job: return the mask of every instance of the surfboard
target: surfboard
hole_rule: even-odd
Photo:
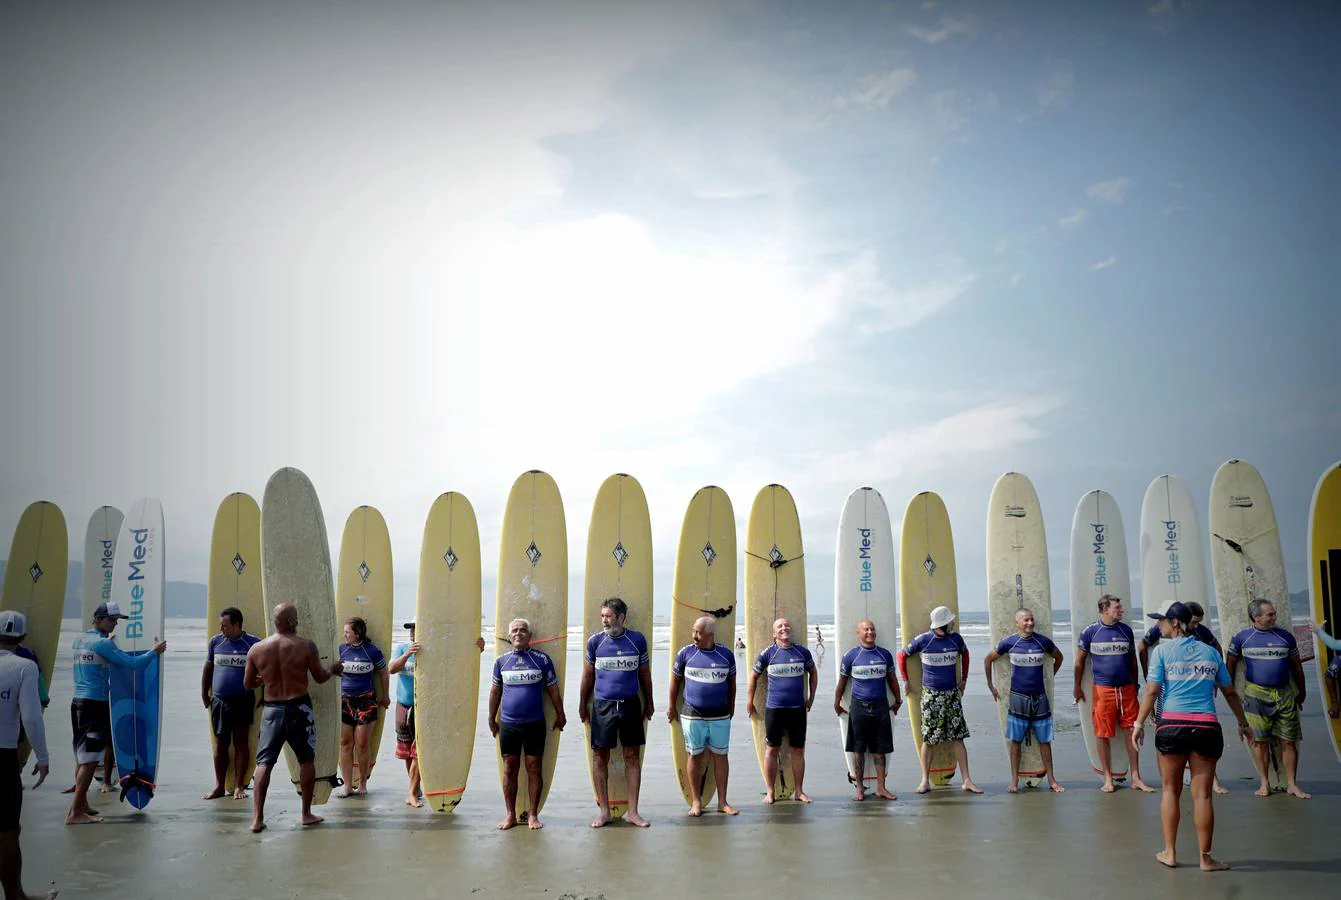
[[[875,624],[877,644],[897,653],[899,648],[895,588],[895,560],[889,514],[883,497],[873,487],[861,487],[849,495],[841,512],[837,538],[834,599],[835,653],[839,659],[849,650],[858,645],[857,624],[868,618]],[[854,754],[843,752],[850,779],[855,784],[859,778],[869,786],[875,786],[876,772],[873,754],[866,754],[862,770],[858,772]],[[845,746],[848,726],[848,715],[838,716],[840,749]],[[850,681],[842,699],[843,708],[850,708],[852,686]],[[892,703],[894,695],[886,688],[886,703]],[[835,678],[840,666],[835,662]]]
[[[294,604],[298,617],[297,634],[317,644],[320,666],[329,669],[338,658],[339,629],[336,620],[333,579],[325,521],[315,489],[305,473],[288,466],[273,473],[266,486],[261,506],[261,542],[263,595],[268,619],[282,602]],[[319,685],[314,682],[308,685],[316,736],[314,804],[325,804],[340,781],[337,772],[340,716],[338,676]],[[301,793],[298,761],[286,746],[285,754],[293,786]]]
[[[653,597],[651,525],[645,494],[635,477],[620,473],[607,477],[596,494],[588,535],[584,590],[584,637],[601,631],[600,608],[605,599],[618,596],[629,606],[625,627],[644,634],[651,657],[653,640],[652,629]],[[610,752],[607,783],[612,817],[621,818],[627,809],[626,773],[622,752]],[[586,725],[588,766],[595,785],[594,759],[590,743],[590,723]],[[640,751],[640,760],[645,754],[645,745]],[[644,707],[650,698],[642,697]],[[644,719],[644,735],[648,725]]]
[[[1165,610],[1175,600],[1185,603],[1196,601],[1205,608],[1208,620],[1212,613],[1206,577],[1205,552],[1194,500],[1185,483],[1174,475],[1160,475],[1148,486],[1142,502],[1140,548],[1143,609],[1141,624],[1147,629],[1152,622],[1147,615]]]
[[[1264,599],[1272,603],[1277,612],[1277,626],[1289,632],[1292,628],[1292,614],[1279,532],[1273,506],[1265,484],[1258,470],[1246,461],[1232,459],[1221,465],[1213,478],[1208,503],[1211,559],[1222,645],[1227,652],[1232,638],[1239,632],[1253,625],[1247,608],[1253,599]],[[1284,790],[1286,785],[1278,743],[1273,741],[1270,779],[1273,789]],[[1246,666],[1241,660],[1235,675],[1235,687],[1242,698]]]
[[[762,651],[773,643],[772,625],[776,619],[785,617],[791,621],[793,645],[807,646],[809,634],[805,593],[803,546],[799,518],[793,497],[783,485],[769,484],[759,491],[753,503],[748,524],[744,575],[746,664],[751,667]],[[766,750],[764,712],[767,702],[768,678],[761,674],[756,687],[755,706],[759,715],[751,721],[757,759],[761,774],[765,773]],[[785,737],[778,753],[778,772],[773,794],[776,800],[791,799],[796,791],[790,763],[790,743]]]
[[[1309,516],[1309,545],[1310,597],[1313,619],[1333,636],[1341,636],[1341,462],[1329,467],[1321,476],[1312,497]],[[1327,698],[1325,686],[1319,703],[1324,711],[1322,718],[1327,725],[1337,758],[1341,762],[1341,721],[1325,714]],[[1326,669],[1332,653],[1316,638],[1317,645],[1315,657],[1319,672],[1319,684],[1324,686]]]
[[[223,608],[234,607],[241,611],[244,631],[262,638],[267,634],[268,626],[263,598],[260,556],[260,509],[254,498],[245,493],[231,493],[222,500],[216,512],[212,532],[208,582],[208,601],[205,617],[205,634],[211,637],[219,632],[219,621]],[[244,784],[250,784],[255,768],[255,756],[261,716],[257,709],[249,734],[249,753]],[[230,760],[225,781],[225,790],[232,792],[235,787],[235,762]],[[211,745],[211,759],[218,746],[207,713],[205,722]]]
[[[705,486],[694,494],[685,513],[678,545],[673,585],[670,633],[670,666],[681,648],[692,642],[693,621],[706,614],[716,619],[715,641],[734,651],[737,611],[737,538],[733,506],[726,492],[721,487]],[[679,785],[686,804],[692,804],[682,723],[678,717],[671,725],[671,751]],[[705,765],[700,799],[706,807],[716,793],[713,765]],[[683,712],[683,689],[680,698],[680,711]]]
[[[111,587],[116,541],[124,517],[121,511],[112,506],[101,506],[93,512],[87,524],[82,569],[81,622],[85,629],[89,628],[97,606],[111,601]]]
[[[928,630],[931,610],[944,605],[958,616],[957,577],[951,523],[943,500],[934,492],[922,492],[913,497],[906,508],[901,528],[898,595],[901,624],[901,645],[905,646],[920,634]],[[920,701],[922,677],[921,662],[918,654],[906,658],[908,685],[906,701],[919,771],[922,748]],[[933,784],[945,786],[953,779],[957,766],[953,745],[948,743],[934,746],[930,760],[930,777]]]
[[[1052,637],[1050,577],[1044,524],[1040,502],[1031,481],[1022,473],[1010,472],[999,477],[992,491],[987,518],[988,611],[992,648],[1016,631],[1015,616],[1018,609],[1027,608],[1034,612],[1036,633]],[[1045,773],[1040,747],[1031,732],[1020,747],[1019,775],[1024,786],[1035,787],[1043,781]],[[994,662],[994,682],[999,694],[998,709],[1000,722],[1008,754],[1010,742],[1005,736],[1012,670],[1008,654]],[[1048,658],[1043,667],[1044,681],[1050,709],[1054,707],[1052,662]]]
[[[476,515],[468,499],[458,492],[440,494],[430,509],[421,544],[415,635],[422,648],[414,657],[416,741],[422,787],[430,809],[450,814],[463,799],[472,760],[479,701],[480,653],[476,643],[481,631],[481,550]]]
[[[119,648],[131,655],[148,654],[164,634],[164,577],[165,537],[163,512],[159,500],[145,497],[130,507],[117,540],[112,589],[113,599],[128,618],[119,624]],[[161,655],[141,671],[111,668],[110,713],[115,757],[123,798],[137,809],[144,809],[153,797],[158,776],[163,698],[164,659]]]
[[[1101,490],[1094,490],[1083,496],[1077,505],[1071,530],[1070,583],[1071,619],[1073,635],[1072,654],[1084,628],[1098,620],[1098,601],[1105,593],[1117,597],[1126,605],[1134,605],[1131,590],[1130,572],[1124,528],[1117,503],[1111,495]],[[1085,665],[1081,683],[1085,699],[1077,704],[1082,734],[1093,772],[1102,773],[1092,715],[1093,677],[1091,665]],[[1128,775],[1125,768],[1118,769],[1114,758],[1112,773],[1115,779],[1122,780]]]
[[[37,656],[42,681],[49,693],[57,654],[68,569],[68,537],[65,519],[59,507],[47,500],[30,504],[21,515],[12,539],[3,582],[3,608],[23,613],[27,619],[27,636],[23,644]],[[31,747],[25,740],[19,744],[18,758],[20,769],[26,763]]]
[[[568,580],[567,531],[561,495],[551,475],[534,469],[516,479],[508,497],[500,540],[500,558],[495,613],[496,655],[510,651],[506,628],[515,617],[529,619],[533,630],[532,646],[552,657],[561,696],[566,682]],[[553,782],[553,773],[562,733],[552,731],[556,713],[546,691],[544,703],[548,736],[542,766],[543,785],[539,804],[542,809]],[[520,818],[530,813],[529,789],[525,766],[520,766],[516,807]],[[504,779],[503,760],[494,742],[501,787]]]
[[[361,617],[366,621],[368,641],[378,647],[389,661],[393,634],[393,570],[390,538],[383,515],[373,506],[361,505],[350,513],[343,532],[336,579],[336,635],[342,635],[344,622],[351,617]],[[389,712],[389,708],[380,710],[369,742],[370,770],[375,767],[383,732]],[[374,676],[374,694],[380,701],[384,695]],[[355,758],[354,769],[359,768]]]

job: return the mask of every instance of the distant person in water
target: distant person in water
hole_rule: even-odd
[[[776,799],[780,752],[783,740],[790,745],[790,765],[796,799],[803,803],[813,802],[804,789],[807,718],[814,701],[818,682],[818,670],[808,648],[792,643],[792,626],[789,619],[782,617],[773,622],[773,643],[762,651],[755,660],[747,684],[747,714],[752,718],[759,718],[756,703],[757,688],[761,675],[765,679],[766,697],[763,715],[765,730],[765,772],[766,790],[763,802],[771,805]]]
[[[726,801],[729,776],[728,748],[736,698],[736,664],[734,655],[714,641],[716,621],[712,616],[703,616],[693,622],[691,643],[680,649],[673,661],[667,712],[668,722],[683,721],[683,734],[687,756],[686,769],[691,800],[690,816],[697,817],[703,815],[702,792],[708,768],[711,764],[717,795],[719,813],[734,816],[739,812]],[[683,713],[679,708],[683,688]]]
[[[339,764],[345,784],[337,797],[365,796],[373,762],[370,751],[371,737],[381,710],[390,706],[387,664],[383,651],[368,638],[367,624],[363,618],[355,616],[348,619],[343,626],[343,642],[339,647],[339,655],[343,666],[341,676],[341,722]],[[357,768],[358,788],[354,788],[354,768]]]
[[[324,819],[311,813],[311,807],[315,789],[315,756],[317,744],[313,704],[308,692],[309,677],[320,685],[341,673],[343,665],[338,659],[329,670],[321,667],[319,650],[314,642],[297,636],[298,612],[292,604],[282,603],[274,609],[272,634],[249,649],[244,676],[244,688],[250,690],[263,685],[263,712],[258,742],[253,800],[252,833],[265,830],[264,809],[272,769],[286,743],[298,760],[302,826],[318,825]]]
[[[516,618],[508,624],[508,633],[512,650],[496,658],[493,666],[488,711],[488,728],[497,741],[503,765],[503,788],[506,816],[498,825],[499,830],[509,830],[519,823],[516,805],[523,756],[527,776],[528,806],[526,818],[529,829],[539,831],[543,826],[539,813],[544,788],[543,763],[548,737],[543,700],[547,694],[555,713],[553,730],[562,732],[567,722],[553,660],[546,654],[531,647],[532,627],[528,619]]]
[[[939,744],[952,743],[962,780],[962,790],[975,794],[983,793],[970,776],[966,741],[970,734],[963,712],[962,700],[970,665],[969,651],[963,637],[953,630],[955,615],[949,608],[940,605],[931,611],[930,630],[914,638],[898,653],[897,662],[905,693],[911,698],[912,694],[907,668],[907,657],[921,654],[922,678],[919,686],[919,706],[921,717],[921,780],[915,792],[922,794],[930,792],[930,767],[933,748]]]
[[[243,614],[235,607],[227,607],[219,615],[219,630],[209,641],[201,681],[201,696],[204,707],[209,711],[211,730],[215,738],[214,766],[215,786],[201,798],[211,800],[224,796],[231,749],[234,766],[234,799],[246,799],[246,768],[254,758],[250,742],[250,730],[255,718],[256,692],[243,687],[247,653],[261,638],[243,631]]]
[[[1050,656],[1054,675],[1062,666],[1063,654],[1050,637],[1035,631],[1035,616],[1031,610],[1022,607],[1015,612],[1016,633],[1005,638],[985,658],[986,682],[994,700],[999,700],[999,692],[993,681],[993,665],[1001,657],[1006,655],[1011,665],[1010,692],[1005,734],[1010,743],[1009,754],[1012,775],[1007,792],[1018,794],[1022,745],[1031,735],[1038,743],[1046,778],[1052,791],[1059,794],[1066,789],[1054,777],[1052,750],[1053,723],[1049,699],[1045,689],[1044,666]]]
[[[848,776],[855,787],[854,801],[864,801],[866,793],[865,760],[867,754],[871,755],[875,771],[875,794],[879,799],[894,800],[898,797],[886,787],[887,755],[893,752],[892,717],[903,704],[898,684],[896,661],[890,651],[876,643],[877,630],[873,621],[864,618],[856,627],[858,643],[844,655],[840,661],[834,703],[835,715],[848,717],[844,746],[845,752],[853,755],[852,769],[857,774]],[[841,705],[850,681],[851,685],[850,711]]]
[[[1106,593],[1097,602],[1100,618],[1082,631],[1078,639],[1074,675],[1074,698],[1078,703],[1086,701],[1082,680],[1086,661],[1091,663],[1093,686],[1091,702],[1091,714],[1102,771],[1101,792],[1112,793],[1117,789],[1112,770],[1111,740],[1121,731],[1127,753],[1132,787],[1146,793],[1155,792],[1141,778],[1139,767],[1139,749],[1134,740],[1132,730],[1140,703],[1137,687],[1137,661],[1134,631],[1122,620],[1125,612],[1121,598]]]

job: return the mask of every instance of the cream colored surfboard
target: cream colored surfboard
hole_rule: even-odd
[[[1331,635],[1341,637],[1341,463],[1335,463],[1324,472],[1315,489],[1310,508],[1308,544],[1309,548],[1310,594],[1313,619]],[[1326,724],[1338,761],[1341,761],[1341,720],[1326,715],[1327,693],[1323,686],[1322,696],[1316,701],[1324,712],[1322,719]],[[1319,672],[1319,685],[1323,685],[1329,659],[1335,655],[1315,638],[1317,643],[1315,659]]]
[[[1027,608],[1034,613],[1036,633],[1052,637],[1050,582],[1044,524],[1038,496],[1030,480],[1021,473],[1010,472],[999,477],[992,492],[987,515],[987,549],[989,624],[993,649],[1009,635],[1016,633],[1015,618],[1018,609]],[[1033,788],[1043,780],[1045,772],[1040,749],[1031,732],[1021,746],[1019,772],[1022,784]],[[1006,654],[994,663],[993,681],[998,691],[999,719],[1009,754],[1009,742],[1005,737],[1013,665]],[[1050,710],[1053,706],[1053,661],[1048,657],[1043,667],[1044,681]]]
[[[439,495],[430,509],[423,536],[420,558],[415,638],[422,645],[414,660],[416,742],[423,790],[429,807],[438,812],[452,812],[463,798],[472,759],[479,703],[480,652],[476,644],[481,632],[481,562],[479,533],[474,508],[463,494],[450,492]]]
[[[790,493],[783,485],[769,484],[759,491],[753,503],[748,525],[745,564],[745,621],[746,665],[752,667],[759,654],[773,643],[772,627],[775,620],[784,617],[790,620],[794,645],[807,646],[808,632],[802,536],[796,505]],[[758,716],[751,720],[757,758],[761,774],[765,771],[765,731],[764,712],[767,701],[767,676],[761,675],[757,683],[755,705]],[[774,790],[776,800],[791,799],[796,791],[790,763],[790,746],[785,737],[778,755],[778,772]],[[804,676],[809,691],[809,673]]]
[[[1213,477],[1209,498],[1209,542],[1222,646],[1228,651],[1232,639],[1239,631],[1253,626],[1247,607],[1254,598],[1272,602],[1277,614],[1277,626],[1291,632],[1292,617],[1281,542],[1273,507],[1267,488],[1258,470],[1246,461],[1234,459],[1223,463]],[[1277,743],[1272,741],[1272,789],[1284,790],[1286,786]],[[1246,666],[1241,659],[1236,671],[1235,686],[1242,696]]]
[[[304,473],[293,467],[280,469],[270,477],[263,496],[261,519],[262,580],[267,618],[281,602],[294,604],[298,617],[297,634],[313,642],[318,648],[320,665],[327,670],[338,660],[339,629],[336,623],[333,576],[325,521],[314,486]],[[338,676],[322,684],[311,683],[309,687],[316,738],[314,804],[326,804],[339,779],[337,770],[340,716]],[[286,747],[285,754],[295,791],[299,788],[299,766],[291,751]]]
[[[216,512],[212,533],[205,631],[211,638],[218,633],[221,610],[234,606],[242,613],[244,630],[262,639],[269,632],[262,590],[262,572],[260,546],[260,509],[254,498],[245,493],[233,493],[223,499]],[[250,784],[255,767],[255,754],[261,716],[258,709],[249,736],[249,756],[244,785]],[[235,788],[235,765],[230,759],[225,784],[226,790],[231,791]],[[211,757],[217,748],[217,741],[206,714],[205,723],[211,744]]]
[[[388,660],[392,651],[393,625],[393,584],[391,543],[384,517],[375,507],[363,505],[351,512],[344,528],[337,572],[336,605],[337,634],[342,634],[344,622],[354,616],[363,618],[367,625],[368,640],[379,648]],[[371,768],[375,766],[385,725],[390,711],[389,707],[380,710],[371,735],[369,749]],[[374,690],[379,702],[385,695],[374,677]],[[353,766],[358,769],[356,758]]]
[[[938,606],[945,606],[958,616],[957,579],[951,524],[944,502],[934,492],[923,492],[913,497],[907,506],[902,523],[898,569],[901,630],[901,645],[906,646],[917,636],[929,630],[930,612]],[[907,706],[917,760],[922,752],[920,702],[922,673],[919,655],[912,655],[905,660],[908,677]],[[930,761],[930,773],[933,784],[946,785],[953,778],[957,765],[952,744],[941,744],[934,747]]]
[[[601,630],[600,606],[607,598],[620,597],[629,606],[625,627],[643,634],[647,641],[650,656],[652,652],[652,623],[653,595],[651,526],[645,494],[635,477],[623,473],[610,476],[602,483],[595,500],[588,534],[584,597],[584,636],[588,637]],[[621,818],[627,809],[627,784],[622,752],[616,751],[610,753],[608,769],[608,789],[612,817]],[[588,764],[594,781],[594,762],[590,744],[590,723],[586,727]],[[641,697],[644,709],[651,698]]]
[[[95,510],[90,517],[86,530],[82,571],[81,624],[84,630],[91,626],[93,614],[99,604],[110,602],[114,560],[117,537],[124,517],[121,511],[112,506],[102,506]]]
[[[733,506],[726,492],[721,487],[707,486],[695,492],[685,513],[679,540],[673,586],[668,666],[672,665],[679,649],[691,643],[693,622],[703,616],[712,616],[716,621],[715,641],[733,652],[737,618],[736,603],[737,579],[736,528]],[[686,765],[687,759],[681,720],[677,718],[671,725],[671,749],[678,781],[686,804],[692,803]],[[706,765],[704,771],[701,797],[705,807],[716,793],[713,765]],[[683,684],[679,704],[683,712]]]
[[[17,611],[26,615],[28,631],[24,645],[36,655],[43,683],[50,689],[58,645],[68,568],[68,537],[65,519],[59,507],[49,501],[37,501],[26,508],[15,529],[6,566],[3,585],[3,608]],[[25,741],[19,748],[18,755],[20,768],[26,761],[31,749]]]
[[[567,532],[561,496],[552,476],[536,469],[522,474],[513,485],[506,505],[500,543],[500,557],[495,616],[495,656],[509,651],[507,624],[515,618],[529,619],[533,629],[533,648],[545,652],[553,660],[561,696],[566,682],[568,581]],[[542,771],[544,782],[539,803],[542,809],[553,782],[553,775],[561,734],[552,730],[556,714],[546,691],[544,703],[548,733]],[[518,776],[517,810],[519,817],[529,813],[529,789],[524,765]],[[503,762],[494,743],[501,786],[503,779]]]

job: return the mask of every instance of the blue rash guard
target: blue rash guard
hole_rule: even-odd
[[[1133,630],[1126,623],[1119,621],[1107,626],[1101,621],[1096,621],[1085,628],[1078,641],[1079,648],[1091,656],[1092,677],[1095,685],[1111,687],[1121,687],[1134,683],[1132,663],[1135,659],[1135,638]]]
[[[1261,687],[1277,688],[1286,686],[1290,681],[1292,670],[1292,660],[1299,657],[1296,639],[1291,633],[1279,627],[1267,630],[1250,627],[1239,632],[1231,639],[1227,654],[1243,658],[1245,665],[1245,681]]]
[[[801,708],[805,706],[805,674],[815,668],[812,655],[806,647],[793,644],[785,648],[773,644],[760,653],[753,666],[753,672],[760,674],[768,673],[766,708]]]
[[[396,690],[396,701],[406,707],[414,707],[414,677],[415,655],[411,654],[406,660],[404,666],[398,674]],[[409,642],[393,645],[393,658],[397,658],[406,653],[409,647]]]
[[[1034,696],[1045,692],[1044,668],[1057,648],[1048,636],[1036,633],[1027,638],[1021,636],[1017,633],[1002,640],[995,649],[999,655],[1008,656],[1011,666],[1011,692]]]
[[[109,701],[110,697],[110,667],[134,670],[142,670],[151,665],[158,655],[152,652],[136,654],[128,654],[116,646],[113,640],[96,629],[90,629],[74,640],[73,678],[74,682],[73,699],[83,699]]]
[[[260,638],[243,631],[236,640],[230,640],[221,633],[216,634],[211,638],[207,650],[207,658],[213,664],[212,695],[222,698],[236,697],[250,692],[243,687],[243,682],[247,653],[251,646],[259,642]]]
[[[895,660],[890,651],[877,645],[868,649],[859,645],[846,652],[840,663],[839,675],[852,679],[851,696],[853,700],[884,704],[887,698],[888,675],[895,670]]]
[[[530,649],[525,651],[512,650],[495,659],[491,683],[502,690],[499,720],[508,724],[519,725],[544,720],[543,696],[548,686],[557,685],[557,675],[550,657],[542,651]]]
[[[374,672],[383,669],[387,666],[387,662],[381,650],[373,643],[366,640],[357,645],[341,644],[339,648],[339,655],[343,665],[341,677],[341,694],[353,696],[370,693],[374,690]]]
[[[1196,641],[1189,636],[1164,641],[1151,656],[1148,681],[1161,686],[1162,711],[1164,715],[1181,713],[1186,714],[1215,715],[1214,694],[1216,686],[1227,687],[1232,683],[1227,668],[1219,653],[1208,645]]]
[[[646,639],[642,633],[627,629],[617,637],[611,637],[602,631],[591,636],[587,641],[585,659],[595,667],[595,683],[594,698],[601,700],[627,700],[638,696],[640,686],[638,673],[641,667],[650,665],[650,656]]]
[[[932,630],[915,637],[903,650],[905,657],[921,653],[922,673],[922,687],[937,691],[957,690],[961,669],[961,655],[967,655],[968,649],[963,637],[955,631],[938,637]]]
[[[729,703],[730,688],[737,674],[734,654],[720,645],[704,651],[691,643],[679,651],[672,665],[672,673],[684,680],[684,718],[699,719],[717,719],[730,717]]]

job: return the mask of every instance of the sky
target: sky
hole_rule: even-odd
[[[423,520],[439,492],[463,491],[479,514],[489,618],[503,507],[513,479],[531,467],[552,473],[565,499],[576,611],[591,501],[606,475],[628,471],[644,485],[652,513],[660,613],[667,613],[675,545],[688,499],[703,484],[721,484],[733,498],[742,542],[753,494],[772,481],[791,488],[802,516],[810,610],[832,612],[834,537],[846,494],[864,484],[882,491],[896,526],[917,491],[940,492],[953,518],[962,608],[986,609],[985,522],[992,483],[1010,469],[1031,476],[1046,519],[1055,607],[1065,607],[1071,515],[1084,492],[1101,487],[1118,498],[1134,559],[1141,499],[1148,482],[1165,471],[1186,479],[1203,513],[1214,469],[1229,457],[1253,461],[1273,492],[1292,591],[1304,588],[1308,503],[1321,472],[1341,456],[1337,225],[1338,66],[1330,42],[1341,17],[1330,5],[1237,2],[979,3],[627,3],[7,4],[0,8],[0,398],[7,422],[0,478],[0,533],[36,498],[65,510],[76,558],[91,510],[158,495],[167,515],[168,579],[204,582],[214,510],[229,491],[261,493],[277,467],[301,467],[319,490],[334,555],[348,511],[365,502],[383,510],[393,536],[398,611],[412,610]]]

